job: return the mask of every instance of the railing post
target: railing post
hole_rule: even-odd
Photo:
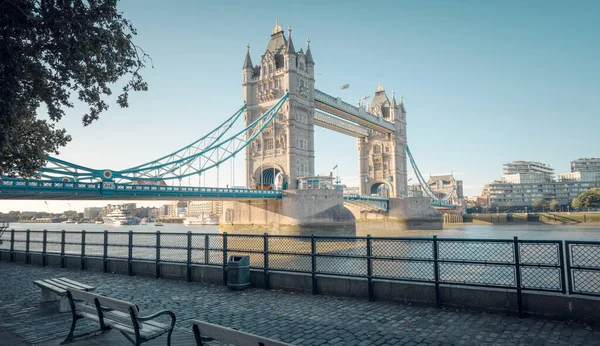
[[[516,235],[514,238],[514,255],[515,265],[516,287],[517,295],[518,315],[520,320],[523,316],[523,307],[522,303],[521,284],[521,276],[519,250],[519,245],[518,238]]]
[[[187,236],[187,282],[191,282],[192,280],[192,235],[191,231],[188,231]]]
[[[28,228],[26,231],[26,244],[25,259],[26,264],[30,264],[30,253],[29,255],[30,247],[30,231]]]
[[[565,275],[566,277],[565,268],[565,262],[564,245],[563,241],[558,241],[559,251],[560,270],[561,276],[561,292],[565,295],[567,291],[566,286]]]
[[[81,239],[81,270],[85,270],[85,253],[86,235],[86,231],[84,230],[82,230]]]
[[[263,240],[263,254],[264,258],[263,263],[263,281],[264,289],[269,289],[269,275],[268,270],[269,266],[268,245],[268,233],[264,233]]]
[[[65,268],[65,246],[66,234],[65,230],[62,230],[61,233],[61,268]]]
[[[14,262],[14,248],[15,230],[13,229],[11,229],[11,235],[10,252],[10,262]]]
[[[222,236],[223,236],[223,284],[226,285],[227,285],[227,232],[224,232]]]
[[[108,231],[106,230],[104,231],[103,248],[103,269],[104,273],[107,273],[108,271]]]
[[[156,249],[155,268],[155,278],[158,279],[160,278],[160,261],[161,239],[161,235],[160,231],[156,231]]]
[[[369,301],[373,301],[374,299],[373,289],[372,282],[372,241],[370,233],[369,235],[368,233],[366,241],[367,263],[367,273],[368,291],[368,295]]]
[[[47,266],[47,231],[45,228],[43,231],[42,256],[42,266]]]
[[[207,234],[205,235],[204,244],[204,264],[207,265],[208,265],[210,261],[210,257],[209,245],[210,247],[209,239],[209,235]]]
[[[569,294],[573,294],[572,270],[571,265],[572,267],[571,254],[570,244],[567,240],[565,243],[565,255],[566,259],[565,261],[566,267],[566,271],[568,288],[568,292]]]
[[[318,294],[316,273],[317,271],[316,244],[316,239],[315,234],[311,234],[311,264],[312,286],[312,294],[314,295]]]
[[[434,269],[434,274],[435,296],[435,304],[437,309],[441,308],[441,303],[439,283],[440,282],[439,277],[439,252],[438,240],[436,235],[434,235],[432,244],[433,244]]]
[[[132,262],[133,240],[133,231],[130,230],[128,234],[129,238],[128,245],[128,275],[131,276],[133,275],[133,270],[132,266],[133,266]]]

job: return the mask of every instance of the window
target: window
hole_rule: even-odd
[[[304,63],[300,62],[302,63],[299,63],[299,69],[303,71],[304,71]]]
[[[278,88],[279,86],[279,81],[277,80],[275,80],[275,88]]]
[[[273,139],[271,138],[269,138],[264,141],[265,145],[265,150],[272,150],[273,148]]]

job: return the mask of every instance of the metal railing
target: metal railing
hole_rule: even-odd
[[[286,272],[303,273],[313,276],[313,294],[317,293],[316,279],[318,275],[362,278],[367,280],[369,298],[373,299],[373,280],[391,280],[431,284],[435,287],[436,305],[440,306],[440,285],[486,287],[516,290],[519,312],[522,316],[522,291],[539,291],[594,296],[600,297],[600,242],[545,240],[490,239],[422,238],[297,236],[262,235],[137,232],[88,232],[22,231],[10,230],[10,241],[3,245],[4,250],[10,244],[10,261],[14,261],[16,253],[24,253],[26,263],[31,263],[31,254],[42,254],[42,265],[47,265],[47,254],[59,254],[61,267],[65,267],[65,257],[80,257],[82,269],[86,269],[86,258],[103,258],[103,270],[108,272],[108,259],[119,259],[128,261],[128,274],[133,275],[132,264],[134,260],[153,261],[156,265],[156,278],[161,277],[160,263],[178,263],[187,265],[187,280],[192,281],[192,265],[209,265],[223,267],[223,282],[227,280],[227,258],[231,255],[248,255],[252,268],[263,272],[265,288],[269,288],[269,272]]]

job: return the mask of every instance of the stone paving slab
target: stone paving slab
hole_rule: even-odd
[[[56,303],[40,304],[40,289],[31,282],[38,279],[65,277],[97,287],[96,292],[138,304],[143,316],[165,309],[173,311],[178,316],[172,345],[194,345],[190,319],[198,319],[298,345],[558,345],[600,345],[600,330],[573,323],[527,318],[520,320],[515,317],[481,313],[461,312],[383,302],[370,302],[363,300],[257,289],[248,289],[244,291],[231,291],[222,286],[82,271],[0,262],[0,332],[3,328],[29,344],[42,345],[56,345],[65,338],[70,326],[70,314],[57,312]],[[71,345],[127,345],[126,340],[115,330],[102,335],[80,341]],[[92,330],[98,326],[82,319],[78,324],[78,331]],[[166,345],[166,337],[161,337],[146,345]]]

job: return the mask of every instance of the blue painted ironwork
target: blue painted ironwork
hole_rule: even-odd
[[[406,146],[406,150],[409,160],[421,187],[424,192],[428,197],[432,199],[431,205],[441,207],[456,208],[452,204],[446,203],[452,196],[455,190],[454,186],[444,197],[438,197],[433,191],[425,180],[421,174],[419,169],[416,163],[408,146]]]
[[[4,199],[18,198],[37,199],[65,198],[74,199],[172,199],[176,198],[197,199],[282,199],[282,190],[258,190],[239,188],[222,188],[175,186],[122,184],[111,182],[97,182],[93,183],[75,182],[61,182],[45,180],[28,180],[16,178],[8,178],[0,181],[0,197]]]
[[[79,165],[53,157],[47,159],[47,165],[41,168],[39,174],[41,178],[65,182],[88,182],[113,181],[119,183],[135,183],[142,184],[151,182],[159,183],[171,180],[181,180],[182,178],[199,175],[206,171],[219,166],[224,162],[232,158],[251,143],[274,119],[288,97],[288,92],[268,110],[247,126],[241,130],[235,132],[231,129],[247,107],[243,106],[232,116],[215,129],[196,141],[170,154],[149,162],[123,170],[95,169]]]
[[[363,108],[354,106],[342,101],[341,99],[329,95],[315,88],[314,100],[315,98],[315,107],[318,109],[364,126],[386,133],[395,133],[396,129],[394,123],[385,120],[381,117],[375,115],[368,112]]]
[[[369,196],[357,195],[354,194],[350,195],[344,195],[344,201],[359,201],[367,203],[379,209],[387,211],[389,210],[389,198],[374,196]]]

